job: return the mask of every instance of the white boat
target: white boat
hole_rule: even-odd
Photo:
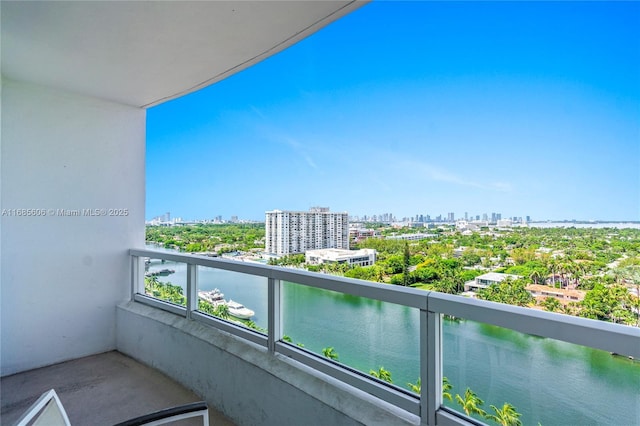
[[[248,319],[255,315],[254,311],[245,307],[245,306],[239,303],[232,300],[230,300],[226,303],[229,309],[229,314],[235,317],[242,319]]]
[[[199,298],[210,303],[215,307],[222,304],[225,304],[224,295],[219,289],[215,288],[214,290],[208,291],[199,291],[198,294]]]

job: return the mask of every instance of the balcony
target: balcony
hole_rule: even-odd
[[[447,369],[442,355],[448,352],[443,334],[444,314],[532,335],[537,339],[552,339],[640,358],[640,329],[437,293],[274,267],[192,255],[133,249],[130,253],[131,299],[117,306],[116,351],[2,378],[3,412],[7,421],[18,415],[21,408],[38,395],[41,386],[61,389],[63,402],[70,405],[73,423],[82,424],[96,422],[107,424],[165,406],[203,398],[212,409],[212,424],[299,424],[347,424],[415,425],[420,424],[478,424],[480,420],[444,404],[442,378]],[[289,286],[301,286],[414,310],[420,319],[415,344],[419,352],[416,368],[422,383],[422,396],[375,378],[348,362],[335,362],[285,340],[285,331],[291,329],[291,317],[286,311],[294,308],[285,300],[284,293]],[[198,290],[213,271],[224,273],[225,281],[231,276],[249,277],[265,288],[264,296],[255,297],[254,301],[263,299],[268,327],[255,329],[205,313],[198,308]],[[184,282],[177,274],[168,278],[184,287],[184,304],[171,303],[146,294],[144,284],[146,258],[185,267]],[[518,367],[502,360],[497,365],[506,372]],[[606,411],[589,415],[591,419],[604,419],[612,414]],[[498,374],[494,365],[488,365],[485,374]],[[531,385],[526,382],[519,382],[520,392]],[[638,408],[630,406],[630,416],[638,415]],[[250,284],[238,279],[237,289]],[[490,351],[492,342],[482,342]]]
[[[295,424],[302,418],[313,424],[331,419],[334,424],[477,424],[481,419],[468,416],[458,408],[443,401],[442,375],[455,375],[457,381],[473,374],[468,364],[475,361],[457,353],[461,375],[449,368],[443,355],[452,356],[451,343],[443,337],[443,324],[447,316],[515,331],[529,338],[584,346],[636,358],[640,357],[640,329],[460,297],[275,267],[189,255],[143,250],[132,250],[132,300],[118,306],[118,350],[160,370],[204,396],[209,403],[240,424]],[[310,314],[294,316],[288,311],[297,310],[283,294],[292,286],[317,289],[346,297],[354,297],[414,311],[419,323],[417,335],[408,337],[418,353],[415,371],[422,384],[422,396],[410,391],[406,387],[387,383],[373,377],[354,362],[335,362],[308,347],[302,348],[284,338],[298,321],[324,321]],[[254,303],[264,302],[264,306],[251,306],[267,318],[266,325],[255,330],[240,323],[222,319],[199,310],[197,293],[201,282],[210,279],[214,271],[224,272],[223,282],[237,281],[233,291],[241,292],[243,286],[251,286],[250,292],[262,294],[252,299]],[[184,305],[164,301],[144,294],[144,258],[165,261],[184,266],[185,275],[168,278],[184,288]],[[517,360],[501,359],[481,369],[486,376],[497,375],[505,371],[518,374]],[[611,415],[606,408],[590,407],[598,412],[587,415],[584,419],[604,419]],[[479,344],[489,351],[496,349],[494,341],[457,343],[454,352],[465,345]],[[510,392],[527,393],[533,384],[521,380]],[[584,399],[597,398],[599,391],[594,390],[581,395]],[[538,397],[531,396],[532,406],[539,404]],[[533,361],[536,354],[524,354]],[[566,423],[567,419],[557,418],[558,423]],[[312,336],[295,336],[303,340]],[[559,365],[559,371],[569,366]],[[507,399],[511,395],[498,395]]]
[[[362,2],[1,2],[2,74],[0,271],[1,365],[3,403],[9,400],[12,377],[45,378],[42,368],[116,350],[172,378],[236,424],[463,424],[476,421],[442,399],[442,376],[447,375],[461,394],[471,375],[466,366],[480,361],[466,355],[464,345],[490,348],[481,379],[491,385],[497,377],[508,375],[516,385],[514,394],[540,412],[559,403],[553,399],[539,399],[542,394],[554,395],[552,388],[529,391],[529,379],[540,372],[532,361],[527,376],[518,370],[527,362],[514,356],[496,358],[495,345],[461,338],[453,348],[442,336],[448,332],[444,314],[539,337],[522,337],[517,344],[545,338],[599,349],[640,358],[638,329],[431,293],[258,265],[143,250],[145,204],[145,109],[221,80],[281,50],[357,8]],[[342,333],[387,345],[384,320],[389,306],[398,307],[417,331],[391,350],[399,358],[411,351],[407,378],[390,385],[369,375],[369,370],[385,364],[363,346],[362,353],[371,356],[371,365],[360,364],[340,347],[339,363],[323,357],[318,349],[333,342],[311,343],[312,335],[292,335],[295,344],[286,343],[285,336],[305,312],[305,304],[292,305],[283,296],[296,287],[332,292],[337,298],[381,310],[384,315],[368,317]],[[265,323],[257,330],[199,312],[197,292],[206,275],[220,270],[252,278],[256,290]],[[184,265],[185,307],[145,295],[143,257],[163,258]],[[599,420],[611,413],[612,408],[583,401],[601,388],[574,390],[575,412],[596,413]],[[122,402],[104,404],[111,415],[104,422],[115,421]],[[307,320],[318,329],[331,326],[333,322],[319,316]],[[411,392],[403,383],[421,378],[422,395]],[[637,391],[624,411],[638,419]],[[64,215],[66,211],[97,211],[105,215]],[[638,376],[622,375],[614,377],[623,385]],[[66,382],[55,377],[47,385],[58,389]],[[492,405],[511,400],[499,395]],[[80,416],[78,424],[95,423]],[[108,215],[112,210],[126,215]]]

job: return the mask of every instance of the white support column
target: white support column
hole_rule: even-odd
[[[186,305],[187,311],[186,315],[188,319],[191,319],[191,313],[198,309],[197,282],[197,271],[198,266],[194,264],[187,264],[186,295]]]
[[[274,353],[276,344],[282,337],[281,322],[282,318],[281,307],[281,281],[273,278],[268,278],[268,348],[269,352]]]

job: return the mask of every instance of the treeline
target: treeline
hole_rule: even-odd
[[[521,278],[494,285],[478,293],[481,299],[522,306],[533,306],[537,303],[545,310],[624,324],[640,326],[640,298],[632,294],[634,285],[636,293],[640,292],[640,230],[607,228],[515,228],[508,230],[492,230],[485,228],[480,232],[462,233],[449,226],[429,231],[433,237],[417,241],[377,238],[369,238],[356,244],[353,248],[371,248],[377,251],[376,265],[364,267],[351,267],[345,263],[336,264],[306,265],[304,254],[296,254],[269,260],[269,264],[295,267],[353,278],[455,294],[463,292],[465,282],[473,280],[477,276],[490,271],[517,275]],[[147,226],[147,241],[190,252],[260,251],[264,249],[264,224],[212,224],[177,227]],[[587,292],[584,300],[563,303],[552,296],[537,302],[525,288],[531,284],[546,285],[561,289],[581,290]],[[414,228],[395,228],[381,226],[376,229],[382,235],[394,235],[422,232]]]
[[[254,224],[198,224],[182,226],[146,226],[146,241],[159,244],[165,247],[187,252],[210,252],[223,253],[237,251],[249,251],[253,249],[264,249],[265,226],[261,223]]]

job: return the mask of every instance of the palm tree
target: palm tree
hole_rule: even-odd
[[[508,403],[504,403],[503,407],[500,409],[493,405],[489,406],[495,411],[495,415],[490,414],[485,416],[487,419],[492,420],[499,424],[503,426],[522,426],[522,421],[518,418],[522,415],[517,412],[514,406]]]
[[[443,399],[447,399],[452,402],[452,396],[450,392],[452,390],[452,386],[449,381],[447,377],[443,377],[442,382],[442,395]]]
[[[562,305],[561,304],[556,298],[551,296],[552,297],[547,297],[543,300],[541,304],[544,308],[546,310],[552,312],[556,312],[561,310],[562,309]]]
[[[375,377],[386,382],[391,383],[392,383],[392,380],[391,373],[383,367],[381,366],[378,371],[372,370],[370,370],[370,374]]]
[[[333,347],[327,347],[322,350],[324,356],[329,359],[337,361],[339,357],[337,351],[336,353]]]
[[[533,270],[530,275],[529,277],[534,283],[536,285],[538,284],[538,280],[542,277],[541,276],[538,270]]]
[[[477,414],[483,417],[486,417],[486,412],[479,407],[484,404],[484,401],[477,396],[470,388],[467,388],[464,394],[464,399],[458,394],[456,394],[456,402],[461,405],[464,411],[468,416],[472,414]]]
[[[421,380],[422,379],[418,378],[415,384],[409,383],[407,383],[407,385],[411,391],[417,394],[420,394],[421,392]]]

